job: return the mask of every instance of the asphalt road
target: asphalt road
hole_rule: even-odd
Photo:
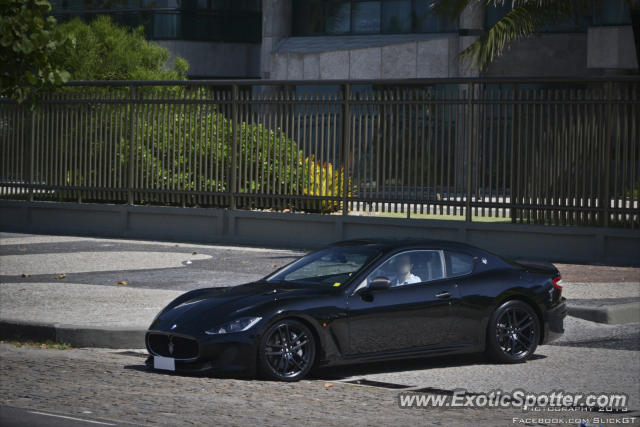
[[[77,427],[116,426],[133,425],[131,424],[89,418],[87,414],[72,415],[68,414],[61,414],[35,410],[11,407],[11,406],[0,405],[0,426],[7,427],[22,427],[26,426],[35,427]]]

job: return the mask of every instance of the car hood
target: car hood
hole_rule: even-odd
[[[285,299],[300,298],[310,298],[329,294],[332,290],[324,287],[305,285],[287,282],[270,282],[260,281],[232,287],[198,289],[184,294],[174,300],[164,309],[160,313],[152,323],[150,329],[186,334],[202,333],[223,323],[243,316],[244,311],[247,316],[256,315],[252,309],[258,306]]]

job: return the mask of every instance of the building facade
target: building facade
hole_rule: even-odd
[[[76,17],[90,19],[99,14],[109,14],[118,22],[131,26],[144,25],[149,38],[190,62],[190,78],[257,78],[283,80],[440,78],[477,76],[498,77],[582,77],[638,73],[638,65],[630,14],[625,0],[594,1],[593,6],[582,19],[548,25],[536,36],[514,43],[483,72],[467,65],[458,55],[507,12],[507,6],[501,8],[469,7],[455,20],[436,14],[431,7],[431,0],[83,0],[53,0],[53,13],[60,21]]]

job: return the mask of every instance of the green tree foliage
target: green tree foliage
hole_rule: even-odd
[[[296,166],[300,161],[302,154],[296,142],[290,139],[280,130],[272,130],[255,123],[239,122],[237,128],[237,138],[236,163],[232,163],[232,150],[234,127],[233,121],[218,112],[216,108],[197,104],[167,108],[164,114],[144,118],[136,132],[137,137],[135,158],[141,172],[141,182],[153,185],[167,185],[170,189],[229,192],[229,174],[235,173],[238,178],[238,191],[242,193],[256,192],[275,193],[284,189],[293,190],[296,181],[300,179]],[[247,167],[257,170],[262,179],[241,179]]]
[[[76,40],[75,46],[68,47],[59,58],[73,80],[184,80],[188,65],[187,61],[179,57],[175,58],[169,68],[170,54],[168,50],[152,42],[147,41],[144,36],[144,30],[142,26],[132,30],[116,24],[107,16],[100,16],[88,23],[77,18],[65,23],[58,25],[56,33],[61,37],[70,36]]]
[[[47,0],[0,0],[0,96],[6,96],[22,102],[29,98],[35,99],[38,90],[54,88],[69,79],[69,75],[61,61],[63,52],[73,49],[73,39],[64,34],[55,32],[56,20],[52,17],[46,17],[52,8]]]

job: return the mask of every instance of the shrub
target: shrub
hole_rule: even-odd
[[[316,161],[313,155],[304,159],[306,173],[303,191],[305,195],[329,197],[337,197],[341,199],[344,193],[345,177],[344,168],[335,168],[331,163]],[[339,210],[342,204],[341,200],[327,200],[321,201],[307,200],[304,204],[305,210],[310,211],[318,211],[323,213],[332,212]],[[350,178],[348,178],[347,186],[348,196],[351,196],[354,188]]]

